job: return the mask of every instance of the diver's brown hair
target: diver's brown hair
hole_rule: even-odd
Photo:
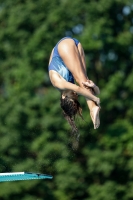
[[[60,101],[61,107],[63,110],[63,112],[64,116],[70,125],[72,129],[72,133],[77,133],[78,131],[78,129],[75,123],[75,116],[78,114],[83,120],[82,113],[82,109],[79,102],[78,101],[73,99],[66,96],[67,97],[63,98],[61,97]]]

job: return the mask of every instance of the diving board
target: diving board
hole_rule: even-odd
[[[27,180],[42,179],[52,179],[53,177],[53,176],[45,174],[36,173],[28,172],[12,172],[8,173],[0,173],[0,182],[16,181]]]

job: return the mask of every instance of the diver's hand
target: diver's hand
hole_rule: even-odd
[[[82,84],[83,84],[85,88],[94,88],[96,86],[94,82],[90,80],[85,81],[87,82],[82,82]]]
[[[91,88],[92,92],[93,93],[96,95],[99,95],[100,93],[99,87],[97,86],[96,85],[93,81],[89,80],[85,81],[87,82],[82,82],[83,86],[84,88],[85,86],[85,88],[90,90]]]

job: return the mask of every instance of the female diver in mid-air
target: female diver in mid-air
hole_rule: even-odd
[[[48,71],[49,69],[49,76],[52,83],[54,87],[56,87],[61,93],[61,107],[63,110],[64,115],[67,120],[71,126],[73,132],[77,132],[77,128],[75,124],[74,119],[75,115],[78,114],[82,117],[82,110],[78,101],[78,95],[82,95],[86,98],[87,104],[90,110],[90,114],[92,121],[94,125],[94,129],[98,128],[100,124],[99,116],[100,104],[100,99],[94,95],[98,95],[100,93],[99,89],[94,83],[94,82],[88,79],[86,71],[85,56],[84,51],[81,44],[77,39],[69,37],[65,37],[60,40],[53,49],[50,57]],[[74,82],[74,78],[75,80],[78,85],[77,86]]]

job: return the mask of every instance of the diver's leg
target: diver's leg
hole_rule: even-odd
[[[66,39],[62,41],[61,41],[58,46],[58,50],[60,55],[68,69],[70,70],[74,77],[76,81],[80,86],[80,87],[84,87],[82,83],[82,82],[86,82],[88,78],[87,75],[86,70],[85,59],[83,51],[82,46],[78,45],[78,49],[76,46],[73,40],[71,39]],[[91,117],[94,125],[94,129],[98,128],[100,124],[99,115],[99,107],[92,101],[87,99],[87,104],[90,110]],[[91,92],[92,94],[92,91]]]
[[[100,108],[97,106],[96,106],[95,102],[91,100],[87,100],[87,103],[90,110],[90,114],[92,121],[94,125],[94,129],[98,128],[100,124],[99,113]],[[85,54],[82,46],[80,42],[78,45],[78,48],[81,59],[84,69],[87,75],[86,69]],[[95,93],[91,90],[91,91],[93,94]]]

